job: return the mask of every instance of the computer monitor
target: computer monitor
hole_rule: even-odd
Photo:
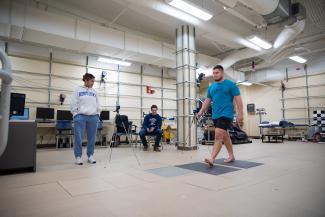
[[[247,112],[252,113],[250,112],[255,112],[255,104],[247,104]]]
[[[100,119],[101,121],[106,120],[110,120],[110,111],[101,111],[100,115]]]
[[[12,120],[29,120],[29,108],[24,108],[24,112],[23,116],[13,115],[9,118]]]
[[[36,119],[40,119],[45,120],[54,119],[54,109],[52,108],[42,108],[38,107],[36,110]]]
[[[10,116],[14,115],[17,116],[22,116],[24,115],[25,101],[26,95],[21,93],[11,93],[10,112]]]
[[[57,110],[57,120],[73,120],[73,116],[71,112],[68,110]]]

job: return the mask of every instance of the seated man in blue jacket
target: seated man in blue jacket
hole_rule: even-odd
[[[148,147],[148,145],[147,141],[145,137],[147,135],[152,135],[156,136],[155,142],[154,151],[159,152],[160,152],[159,148],[159,144],[162,136],[162,129],[161,131],[162,120],[161,116],[158,114],[157,113],[158,108],[156,105],[152,105],[151,108],[151,113],[145,116],[142,129],[141,129],[139,133],[142,143],[144,147],[143,151],[147,151]]]

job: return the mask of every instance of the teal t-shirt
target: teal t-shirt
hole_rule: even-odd
[[[233,119],[234,115],[234,96],[236,96],[240,95],[240,91],[236,84],[233,82],[229,80],[225,80],[220,83],[219,83],[215,81],[215,82],[209,86],[207,93],[207,97],[211,99],[212,101],[212,119],[217,119],[221,117],[225,117],[228,118]]]

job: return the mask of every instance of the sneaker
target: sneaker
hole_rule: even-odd
[[[75,161],[75,164],[79,165],[83,165],[83,162],[81,157],[77,157]]]
[[[88,159],[88,163],[93,164],[97,163],[96,162],[96,161],[93,156],[92,154]]]
[[[144,146],[143,149],[143,151],[148,151],[148,146]]]
[[[156,152],[160,152],[162,151],[158,148],[160,147],[154,147],[154,151]]]

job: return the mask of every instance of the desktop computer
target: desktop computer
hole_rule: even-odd
[[[71,112],[68,110],[57,110],[57,120],[73,120],[73,116]]]
[[[100,119],[101,121],[106,120],[110,120],[110,111],[101,111],[100,115]]]
[[[24,112],[23,115],[19,116],[21,115],[12,115],[10,116],[10,120],[29,120],[29,108],[24,108]]]
[[[37,107],[36,112],[36,119],[39,121],[37,122],[50,123],[54,122],[54,109],[52,108],[45,108]]]

